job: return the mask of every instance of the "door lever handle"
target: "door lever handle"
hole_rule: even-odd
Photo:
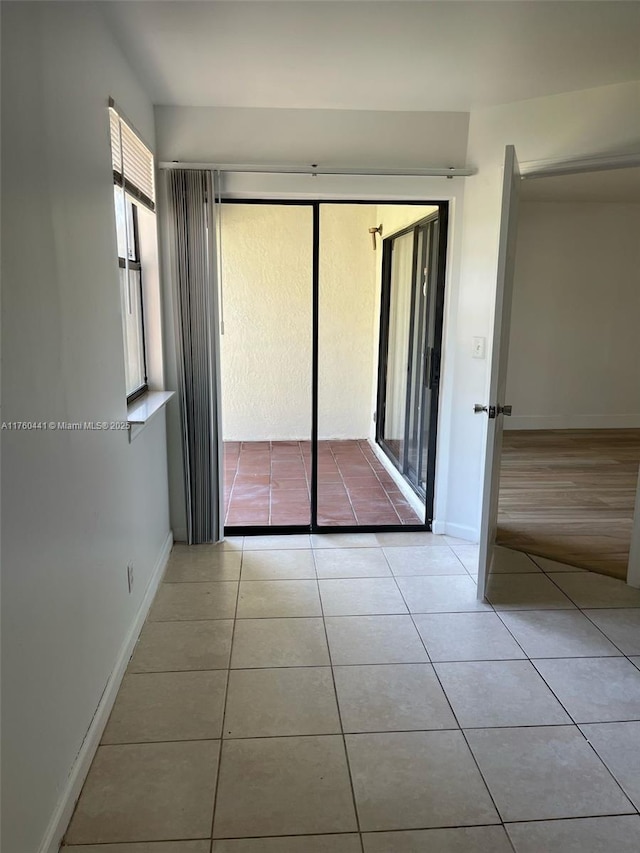
[[[494,419],[496,416],[496,406],[493,405],[487,406],[480,404],[474,404],[474,413],[488,412],[488,419]]]

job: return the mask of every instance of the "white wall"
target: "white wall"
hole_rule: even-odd
[[[486,401],[490,360],[472,359],[472,336],[491,338],[495,294],[503,160],[505,145],[514,143],[520,161],[560,158],[637,150],[640,142],[640,83],[629,83],[521,102],[471,113],[467,164],[478,169],[478,174],[466,181],[461,253],[462,257],[455,350],[454,406],[450,432],[451,443],[449,485],[446,507],[447,529],[454,534],[476,537],[479,529],[480,498],[486,433],[486,417],[473,414],[473,403]]]
[[[164,416],[158,415],[131,445],[125,432],[3,432],[2,642],[3,646],[3,804],[2,849],[8,853],[38,853],[79,750],[169,535]],[[107,99],[111,95],[152,145],[154,112],[91,3],[2,3],[2,140],[3,418],[8,421],[125,420],[123,347],[114,219]],[[127,592],[126,565],[134,562],[135,583],[132,595]]]
[[[309,440],[311,432],[312,308],[313,269],[312,264],[313,230],[311,206],[284,205],[223,204],[221,217],[222,279],[224,313],[224,334],[221,339],[221,365],[223,436],[226,441]]]
[[[519,219],[506,400],[513,405],[514,416],[505,421],[505,428],[527,429],[640,427],[640,341],[637,334],[640,303],[640,204],[605,203],[535,202],[522,202]]]
[[[469,116],[461,112],[431,112],[347,110],[155,106],[159,159],[196,162],[282,164],[319,164],[326,167],[444,167],[463,165],[465,157]]]

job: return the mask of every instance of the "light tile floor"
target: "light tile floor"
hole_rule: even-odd
[[[615,581],[502,549],[485,604],[476,601],[476,548],[454,539],[426,533],[238,538],[218,546],[176,547],[136,648],[65,839],[69,853],[491,853],[637,853],[640,835],[640,593]]]

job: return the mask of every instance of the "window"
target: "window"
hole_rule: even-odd
[[[148,390],[145,338],[144,296],[139,225],[139,210],[141,206],[153,212],[155,208],[154,170],[153,155],[110,103],[110,121],[115,213],[119,264],[119,276],[122,304],[125,374],[127,402],[129,403]]]
[[[125,195],[123,208],[123,195],[120,188],[115,187],[116,218],[118,225],[118,247],[120,283],[123,306],[123,327],[125,362],[126,392],[128,402],[148,390],[146,360],[142,280],[138,231],[137,207],[129,197]]]

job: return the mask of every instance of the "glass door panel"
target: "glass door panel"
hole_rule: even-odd
[[[320,528],[396,526],[422,523],[404,497],[376,452],[374,419],[376,383],[375,378],[375,360],[378,344],[376,324],[381,268],[381,247],[379,238],[374,249],[370,229],[389,221],[386,207],[377,205],[320,203],[319,208],[318,328],[318,456],[317,523]],[[397,453],[404,453],[407,380],[406,352],[410,335],[411,273],[414,262],[412,239],[397,242],[394,268],[397,278],[392,313],[397,318],[391,343],[392,359],[397,359],[398,369],[389,375],[389,399],[396,403],[389,420]]]
[[[313,207],[309,204],[258,204],[234,202],[222,204],[221,223],[222,285],[225,333],[221,337],[222,412],[225,465],[225,525],[226,529],[254,527],[310,527],[310,517],[313,320]]]
[[[417,487],[420,494],[426,495],[428,490],[429,465],[434,466],[435,460],[435,430],[437,418],[437,395],[440,372],[440,354],[442,326],[442,293],[439,285],[440,275],[439,262],[439,220],[434,220],[429,226],[429,236],[425,254],[424,280],[425,284],[425,309],[424,362],[420,432],[421,434],[419,459],[417,469]]]
[[[419,227],[413,235],[414,249],[413,293],[410,324],[409,355],[407,415],[407,443],[405,465],[406,475],[414,486],[417,484],[422,437],[422,422],[424,374],[426,353],[425,328],[425,308],[427,281],[426,260],[425,256],[428,243],[428,229]]]
[[[427,516],[432,509],[435,450],[435,429],[437,413],[437,390],[439,381],[443,284],[440,273],[440,234],[438,216],[433,216],[385,240],[385,273],[383,277],[383,288],[378,405],[380,416],[377,431],[377,440],[396,467],[420,498],[427,502]]]
[[[404,467],[406,451],[405,443],[407,407],[408,371],[408,354],[410,337],[412,292],[414,259],[413,232],[397,238],[391,243],[389,263],[390,267],[389,314],[384,427],[383,438],[389,452],[400,466]]]
[[[221,344],[223,435],[225,447],[225,526],[228,532],[257,532],[257,528],[312,529],[423,525],[425,515],[415,511],[402,481],[391,473],[383,452],[428,507],[433,484],[435,422],[442,313],[442,285],[438,262],[441,250],[435,205],[409,211],[406,206],[301,202],[292,204],[224,202],[221,217],[221,249],[224,328]],[[402,227],[416,216],[428,217],[372,247],[371,231]],[[377,307],[381,276],[383,282],[381,310]],[[380,362],[376,385],[376,353]]]

